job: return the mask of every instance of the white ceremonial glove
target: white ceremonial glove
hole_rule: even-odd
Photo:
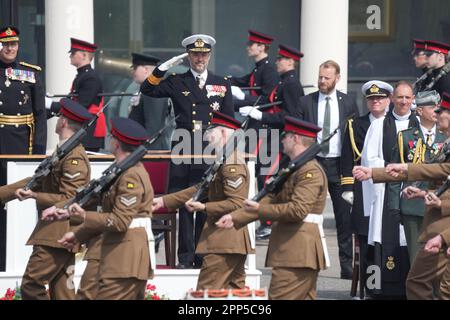
[[[52,106],[53,100],[51,98],[45,97],[45,108],[49,110],[51,109],[51,104]]]
[[[342,197],[345,201],[351,205],[353,205],[354,198],[354,194],[353,191],[346,191],[342,193]]]
[[[135,106],[139,105],[141,96],[140,95],[140,94],[136,96],[132,96],[130,99],[130,106]]]
[[[261,120],[262,118],[262,112],[258,110],[257,111],[257,107],[249,106],[244,106],[246,107],[241,107],[239,110],[240,114],[245,117],[248,116],[256,120]]]
[[[237,100],[244,100],[245,98],[245,94],[239,87],[235,86],[231,86],[232,94]]]
[[[182,63],[184,58],[188,56],[188,54],[187,52],[180,55],[174,57],[166,61],[159,66],[158,65],[158,69],[162,71],[166,71],[173,67],[174,67]]]
[[[2,50],[3,46],[1,42],[0,43],[0,52]]]

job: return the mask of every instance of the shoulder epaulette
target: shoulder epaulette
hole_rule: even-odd
[[[21,62],[18,64],[34,69],[38,71],[42,71],[42,68],[39,66],[31,64],[25,62]]]

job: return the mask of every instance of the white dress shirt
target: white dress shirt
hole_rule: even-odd
[[[430,130],[426,128],[421,125],[420,124],[420,128],[422,132],[424,139],[424,141],[422,142],[426,143],[427,141],[428,135],[431,134],[431,144],[433,144],[435,140],[436,134],[436,126],[435,124],[431,130]]]
[[[323,128],[324,119],[326,102],[326,97],[330,97],[329,103],[330,105],[330,132],[334,131],[338,127],[340,122],[339,115],[339,108],[337,94],[335,89],[330,95],[326,95],[320,92],[319,91],[318,104],[318,127]],[[341,132],[339,131],[329,142],[329,153],[327,154],[319,153],[318,156],[323,157],[341,157]],[[317,137],[317,141],[320,143],[322,140],[322,131],[320,131]]]

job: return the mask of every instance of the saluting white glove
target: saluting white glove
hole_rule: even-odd
[[[262,118],[262,112],[257,109],[257,107],[249,106],[244,106],[239,109],[240,114],[245,117],[249,116],[254,119],[257,120],[261,120]]]
[[[1,42],[0,43],[0,52],[2,50],[3,46]]]
[[[166,71],[173,67],[174,67],[182,63],[184,58],[188,56],[188,54],[187,52],[180,55],[174,57],[166,61],[159,66],[158,65],[158,69],[162,71]]]
[[[237,100],[244,100],[245,98],[245,94],[239,87],[235,86],[231,86],[232,94]]]
[[[49,110],[51,109],[51,104],[52,106],[53,100],[51,98],[45,97],[45,108]]]
[[[345,201],[351,205],[353,205],[354,199],[354,195],[353,191],[346,191],[342,193],[342,197]]]

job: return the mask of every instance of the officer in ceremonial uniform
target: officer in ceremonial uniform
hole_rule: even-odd
[[[329,262],[322,225],[323,219],[322,213],[325,207],[327,192],[327,179],[326,174],[317,160],[313,159],[302,166],[293,173],[283,185],[279,193],[275,194],[269,194],[258,203],[250,200],[244,202],[244,207],[222,217],[216,224],[221,227],[229,228],[234,226],[237,230],[260,218],[270,219],[274,222],[270,239],[266,261],[267,266],[272,267],[272,277],[269,292],[269,298],[274,300],[283,299],[291,300],[316,299],[316,284],[319,271],[329,265]],[[284,136],[282,141],[285,153],[291,160],[299,156],[311,145],[315,143],[317,134],[321,129],[313,124],[290,117],[286,117],[284,131]]]
[[[233,95],[236,99],[235,104],[235,108],[237,109],[242,106],[253,105],[257,100],[259,96],[263,96],[263,100],[268,100],[273,90],[279,81],[279,77],[276,68],[269,60],[268,53],[270,46],[274,40],[271,36],[252,30],[248,30],[249,35],[247,45],[247,55],[255,60],[255,67],[250,74],[240,77],[232,77],[231,82],[233,91]],[[260,87],[260,89],[251,89],[244,93],[242,90],[234,87]]]
[[[422,82],[417,84],[416,92],[436,90],[441,96],[445,92],[450,92],[450,76],[448,71],[449,67],[447,65],[444,69],[445,65],[449,63],[449,55],[450,45],[442,42],[427,40],[425,40],[423,44],[418,46],[423,47],[423,51],[427,57],[427,67],[432,70],[426,79]]]
[[[17,198],[21,201],[31,198],[36,200],[39,220],[26,245],[33,245],[33,250],[22,279],[21,288],[22,298],[27,300],[64,299],[75,299],[75,291],[71,279],[73,275],[76,250],[68,251],[57,241],[76,224],[76,220],[69,220],[54,222],[40,220],[43,210],[54,205],[61,206],[69,199],[75,195],[77,189],[87,184],[90,179],[90,165],[84,147],[80,144],[67,155],[54,165],[50,174],[38,181],[37,185],[30,190],[23,189],[30,179],[30,177],[7,186],[0,187],[0,200],[4,203]],[[55,130],[59,137],[59,145],[62,144],[81,128],[84,122],[89,120],[93,117],[83,106],[69,99],[62,99],[59,118]],[[49,287],[49,296],[46,288],[47,283]]]
[[[427,163],[432,161],[435,156],[439,154],[444,142],[447,138],[445,134],[438,130],[436,125],[437,119],[437,115],[434,111],[439,106],[440,100],[439,94],[435,91],[430,91],[426,92],[419,92],[416,96],[416,103],[417,107],[416,112],[420,120],[420,124],[418,128],[409,128],[399,132],[397,145],[394,150],[394,154],[391,160],[392,163],[414,163],[412,164]],[[399,205],[402,222],[405,232],[411,266],[419,249],[420,245],[417,241],[419,236],[425,210],[423,199],[413,199],[409,200],[403,197],[399,197]],[[401,190],[410,185],[412,185],[423,190],[428,190],[429,186],[427,182],[406,183],[393,183],[389,184],[389,191],[393,197],[400,194]]]
[[[206,202],[193,201],[192,196],[197,192],[197,186],[193,186],[187,189],[155,199],[153,210],[156,210],[164,206],[173,209],[186,205],[190,212],[199,211],[206,211],[207,219],[198,244],[196,252],[204,255],[203,264],[198,279],[197,290],[208,289],[238,288],[243,289],[245,285],[245,271],[244,266],[247,255],[253,252],[247,227],[239,230],[231,229],[226,230],[218,228],[215,224],[222,216],[243,206],[244,200],[248,197],[249,185],[249,172],[242,154],[237,151],[233,151],[219,170],[216,176],[209,186],[207,200]],[[233,118],[218,112],[213,112],[212,126],[207,132],[208,142],[215,148],[223,148],[235,131],[240,128],[241,124]]]
[[[280,77],[280,81],[273,89],[267,99],[260,101],[260,104],[265,103],[282,102],[282,105],[273,106],[266,110],[259,110],[250,106],[243,107],[238,110],[242,116],[249,116],[254,119],[259,121],[263,124],[272,128],[282,129],[284,126],[284,120],[285,116],[297,117],[298,113],[296,109],[299,98],[305,95],[296,71],[300,60],[304,55],[296,49],[283,45],[279,45],[278,56],[275,64]]]
[[[102,212],[85,211],[76,202],[67,210],[58,210],[59,218],[69,215],[82,218],[84,222],[75,230],[64,235],[59,242],[69,249],[78,243],[85,243],[93,236],[102,234],[103,238],[100,249],[101,255],[97,278],[98,282],[98,290],[95,300],[140,300],[144,298],[147,280],[153,277],[154,257],[150,250],[150,242],[153,238],[151,231],[151,207],[153,199],[153,189],[147,172],[142,163],[140,162],[123,172],[115,181],[109,189],[101,194],[101,203]],[[114,155],[117,161],[122,161],[140,145],[147,140],[148,136],[145,129],[135,121],[125,118],[116,118],[111,121],[111,131],[110,150]]]
[[[98,96],[103,90],[100,78],[96,71],[92,68],[91,63],[97,49],[96,45],[79,39],[71,38],[70,60],[72,65],[77,68],[77,74],[72,84],[70,95],[75,95],[71,98],[84,106],[90,113],[95,115],[102,109],[104,102],[104,97]],[[97,152],[104,147],[104,139],[106,136],[106,122],[104,114],[100,113],[95,125],[90,128],[86,137],[83,142],[83,145],[87,151]],[[49,109],[47,113],[48,117],[51,117],[59,112],[60,104],[56,102],[52,102],[48,97],[46,100],[46,107]]]
[[[0,146],[0,154],[45,154],[46,146],[46,122],[44,102],[44,92],[40,77],[41,68],[24,62],[17,62],[16,59],[19,46],[19,29],[12,27],[0,28],[0,44],[3,48],[0,51]]]
[[[367,241],[369,218],[364,215],[362,187],[360,182],[355,182],[352,173],[353,166],[360,164],[362,151],[367,131],[370,125],[375,119],[382,118],[385,114],[390,102],[389,98],[393,91],[393,87],[384,81],[372,80],[367,82],[362,86],[361,90],[366,99],[367,105],[369,112],[363,116],[353,118],[348,120],[343,138],[341,157],[340,161],[341,167],[341,181],[343,192],[342,197],[352,206],[351,213],[351,220],[352,230],[356,237],[356,246],[359,247],[359,261],[355,261],[355,263],[359,262],[359,277],[361,285],[359,290],[363,291],[366,283],[367,255]],[[364,292],[360,292],[360,298],[364,297]]]
[[[171,59],[159,65],[141,87],[142,94],[157,98],[168,97],[172,99],[175,115],[180,115],[176,121],[178,129],[185,129],[191,134],[190,153],[195,153],[194,140],[197,140],[197,145],[202,145],[202,133],[210,124],[213,111],[217,111],[233,117],[234,113],[230,83],[228,79],[214,75],[207,69],[211,54],[212,47],[216,44],[215,39],[207,35],[197,34],[184,39],[182,43],[187,52]],[[193,215],[182,207],[179,212],[178,257],[179,262],[178,268],[201,267],[201,256],[194,256],[197,243],[206,218],[205,214],[201,212],[196,212],[195,227],[195,238],[194,238]],[[204,164],[188,164],[184,163],[176,165],[171,161],[169,192],[175,192],[186,188],[199,182],[206,168]],[[166,71],[172,67],[182,63],[182,59],[187,56],[190,63],[190,70],[183,74],[173,74],[163,80]],[[178,144],[174,140],[173,145]],[[203,143],[204,148],[207,143]]]
[[[170,116],[171,106],[167,98],[154,98],[140,94],[139,96],[131,99],[131,110],[129,116],[129,118],[139,123],[146,128],[149,136],[153,135],[159,130],[161,126],[169,122],[173,123],[173,122]],[[140,85],[148,78],[159,63],[160,59],[156,57],[148,55],[144,55],[136,53],[132,53],[133,80]],[[170,142],[174,127],[170,130],[165,130],[160,138],[151,145],[150,149],[155,150],[170,150],[171,146]]]
[[[41,79],[41,68],[24,62],[20,62],[16,60],[19,47],[19,30],[11,25],[0,29],[0,154],[45,154],[46,149],[47,131],[45,108],[44,91]],[[6,215],[0,208],[0,271],[5,271],[6,241]],[[6,163],[1,161],[0,170],[0,185],[6,185]]]

